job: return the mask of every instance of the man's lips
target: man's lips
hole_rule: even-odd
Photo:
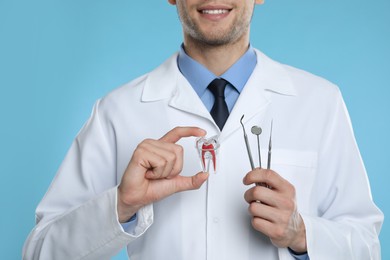
[[[222,19],[223,19],[229,15],[232,10],[226,7],[207,7],[199,9],[198,10],[198,11],[202,17],[208,20],[213,21],[219,21]]]
[[[203,10],[200,10],[201,13],[204,14],[216,15],[228,13],[231,10],[225,9],[207,9]]]
[[[221,5],[215,6],[217,5],[212,6],[210,5],[206,5],[208,6],[203,6],[198,9],[198,12],[205,15],[221,15],[229,13],[232,9],[231,7]]]

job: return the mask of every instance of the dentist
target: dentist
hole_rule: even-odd
[[[354,137],[349,117],[338,88],[326,80],[311,74],[274,61],[249,44],[250,24],[255,6],[263,4],[263,0],[167,0],[176,6],[183,29],[184,41],[179,51],[156,69],[115,90],[96,102],[91,116],[74,141],[53,182],[36,210],[36,226],[25,243],[22,259],[108,259],[126,246],[130,259],[210,259],[254,259],[380,259],[380,247],[378,236],[384,216],[373,202],[367,177]],[[261,143],[265,143],[270,132],[269,123],[273,121],[273,157],[271,170],[261,169],[250,170],[239,119],[245,114],[244,126],[262,125],[263,131]],[[195,137],[219,135],[220,146],[217,161],[217,173],[200,173],[199,159],[195,147]],[[212,84],[215,79],[225,81],[223,95],[228,113],[227,121],[217,125],[212,111],[216,99]],[[261,182],[266,183],[270,188],[254,185]]]

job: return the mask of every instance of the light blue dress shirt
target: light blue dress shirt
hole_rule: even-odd
[[[196,61],[186,54],[182,44],[178,57],[178,66],[180,71],[189,82],[204,104],[210,112],[214,102],[214,95],[207,88],[210,83],[216,78],[222,78],[229,82],[225,89],[225,98],[229,111],[230,112],[253,71],[257,63],[257,58],[254,49],[250,46],[245,54],[224,73],[220,76],[217,76],[201,64]]]

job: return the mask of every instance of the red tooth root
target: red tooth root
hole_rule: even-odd
[[[203,167],[206,168],[205,157],[206,152],[209,152],[211,154],[213,163],[214,171],[216,171],[216,157],[215,150],[213,144],[203,144],[202,147],[202,159]]]

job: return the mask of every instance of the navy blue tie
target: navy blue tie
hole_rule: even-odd
[[[215,122],[221,130],[222,130],[229,115],[229,113],[224,94],[225,88],[228,83],[226,80],[220,78],[216,78],[218,79],[214,79],[209,85],[208,88],[213,94],[215,98],[215,101],[213,106],[210,112]]]

